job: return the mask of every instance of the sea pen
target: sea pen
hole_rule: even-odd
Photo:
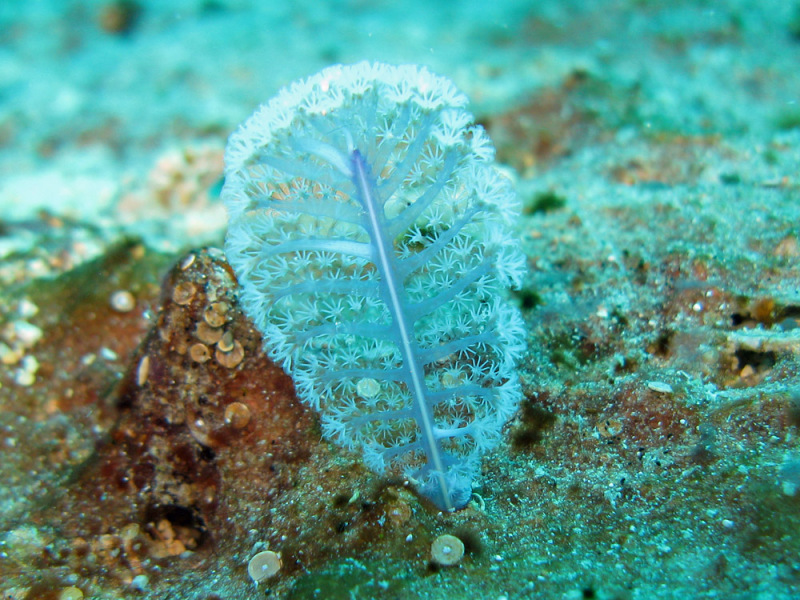
[[[525,343],[520,313],[506,299],[506,288],[520,284],[525,262],[510,229],[519,209],[511,185],[494,166],[492,144],[464,107],[468,101],[450,81],[419,67],[361,63],[350,66],[337,65],[283,89],[232,134],[226,152],[226,182],[222,194],[231,218],[225,251],[240,280],[243,308],[264,335],[265,349],[293,377],[299,397],[320,412],[324,434],[345,447],[361,450],[368,465],[378,471],[399,471],[443,509],[461,508],[468,501],[481,454],[498,443],[501,428],[515,410],[521,394],[515,368]]]

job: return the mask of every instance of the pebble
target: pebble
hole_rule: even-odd
[[[32,324],[25,321],[17,321],[13,323],[13,332],[14,340],[24,348],[30,348],[41,339],[43,333],[42,329]]]
[[[35,381],[35,375],[39,368],[38,360],[34,356],[28,355],[23,357],[20,368],[15,371],[15,382],[19,385],[26,387],[32,385]]]
[[[180,266],[181,270],[185,271],[194,264],[194,263],[196,259],[196,255],[192,254],[190,254],[183,260]]]
[[[38,306],[28,299],[24,298],[19,302],[18,311],[19,315],[23,318],[29,318],[34,316],[38,314],[39,310]]]
[[[148,380],[150,361],[149,356],[144,356],[141,360],[138,367],[137,372],[137,382],[139,386],[143,386]]]
[[[672,386],[667,383],[658,381],[651,381],[647,383],[647,387],[651,390],[658,393],[668,394],[672,394],[673,390]]]
[[[84,598],[84,594],[79,588],[72,586],[63,588],[58,596],[59,600],[80,600]]]
[[[110,303],[113,309],[118,312],[124,313],[132,311],[135,308],[136,302],[133,294],[125,290],[119,290],[111,294]]]

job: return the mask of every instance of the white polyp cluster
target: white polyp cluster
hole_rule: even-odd
[[[366,462],[376,470],[394,469],[415,482],[444,508],[461,507],[468,501],[481,454],[499,443],[501,429],[522,397],[514,368],[524,348],[524,332],[518,311],[506,300],[506,288],[520,284],[526,263],[510,230],[520,210],[511,184],[492,163],[494,150],[482,127],[473,124],[466,97],[448,80],[422,67],[361,63],[350,66],[336,65],[281,90],[232,134],[226,153],[226,181],[222,195],[231,217],[225,251],[242,287],[239,300],[261,333],[270,356],[293,376],[298,396],[321,413],[324,434],[343,446],[363,451]]]

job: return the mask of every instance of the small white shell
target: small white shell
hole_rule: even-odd
[[[282,563],[279,555],[272,551],[262,551],[253,556],[248,564],[248,573],[256,584],[266,580],[274,576],[281,569]]]
[[[465,549],[462,540],[452,535],[446,534],[438,537],[433,543],[431,547],[431,557],[433,562],[441,566],[453,566],[459,563],[463,557]]]

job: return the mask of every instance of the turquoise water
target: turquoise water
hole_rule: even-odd
[[[264,2],[237,0],[155,2],[8,0],[0,6],[0,442],[0,590],[6,598],[465,598],[794,598],[800,591],[798,472],[800,313],[800,105],[800,4],[789,2],[542,1]],[[469,109],[492,137],[502,172],[516,187],[523,209],[515,231],[527,258],[523,286],[511,296],[524,315],[528,350],[517,369],[524,398],[497,448],[485,457],[467,509],[443,515],[401,479],[370,473],[357,456],[323,440],[318,417],[295,401],[290,381],[264,357],[259,335],[237,308],[237,285],[224,260],[223,154],[228,134],[284,86],[334,64],[364,60],[421,65],[452,80],[470,99]],[[246,569],[252,556],[267,549],[281,555],[279,574],[256,587]],[[456,535],[467,552],[455,567],[437,566],[430,549],[440,535]]]

